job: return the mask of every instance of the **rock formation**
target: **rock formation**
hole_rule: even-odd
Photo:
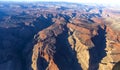
[[[7,3],[1,2],[3,3],[0,3],[0,36],[0,45],[1,43],[0,50],[0,70],[114,70],[118,67],[120,60],[120,23],[119,19],[120,11],[115,8],[109,8],[105,6],[84,4],[66,3],[58,3],[54,2],[50,3],[49,2],[43,3],[42,2],[38,3]]]

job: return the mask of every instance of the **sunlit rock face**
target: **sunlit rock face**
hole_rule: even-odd
[[[98,5],[83,4],[67,3],[48,2],[28,3],[6,3],[2,2],[1,4],[0,2],[0,45],[1,43],[0,50],[0,70],[115,70],[119,70],[120,52],[120,24],[119,26],[120,18],[120,10],[117,8],[110,7]]]

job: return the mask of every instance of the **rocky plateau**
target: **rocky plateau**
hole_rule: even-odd
[[[109,7],[107,6],[102,5],[82,4],[70,3],[62,2],[60,3],[56,2],[46,2],[24,3],[18,3],[14,2],[8,3],[10,2],[3,3],[5,2],[0,2],[0,70],[120,70],[120,8]]]

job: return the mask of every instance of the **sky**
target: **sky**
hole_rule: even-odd
[[[83,3],[96,3],[109,4],[115,4],[119,5],[120,4],[120,0],[0,0],[1,1],[24,1],[28,2],[37,1],[56,1],[61,2],[59,1],[66,2],[70,2]]]

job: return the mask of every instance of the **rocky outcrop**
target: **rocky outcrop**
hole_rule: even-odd
[[[89,53],[88,49],[93,46],[93,44],[91,40],[91,34],[90,30],[87,29],[82,27],[77,26],[73,24],[69,23],[67,26],[69,29],[70,36],[68,38],[70,44],[73,50],[75,50],[77,57],[79,63],[80,63],[83,70],[87,70],[89,66]]]
[[[56,23],[46,29],[43,30],[39,32],[37,36],[35,37],[37,37],[36,40],[37,42],[33,49],[32,60],[32,69],[35,70],[39,70],[39,68],[45,70],[59,70],[58,66],[56,65],[53,58],[54,58],[54,55],[56,51],[55,48],[56,50],[55,42],[56,44],[56,37],[62,33],[64,29],[64,23],[66,22],[59,22],[61,23]],[[43,66],[42,68],[42,65],[39,65],[38,61],[40,58],[39,57],[43,58],[45,62],[44,61],[43,64],[44,66],[44,63],[48,65],[44,68]]]
[[[112,70],[113,66],[118,62],[120,61],[120,56],[119,52],[120,54],[119,49],[120,51],[119,45],[120,47],[119,40],[118,41],[119,37],[118,34],[120,33],[113,30],[111,29],[113,28],[107,27],[106,32],[107,32],[106,37],[106,50],[105,48],[107,56],[104,57],[101,62],[100,66],[100,70],[104,70],[104,69],[108,70]]]

